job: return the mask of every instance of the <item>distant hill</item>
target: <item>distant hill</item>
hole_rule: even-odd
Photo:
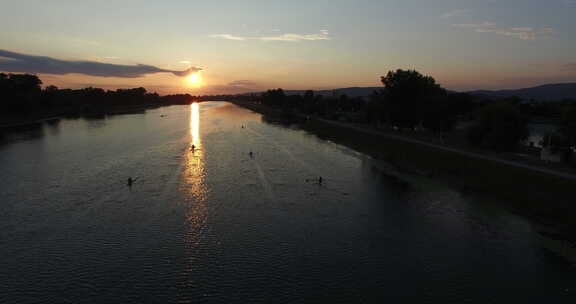
[[[576,99],[576,83],[563,83],[561,84],[548,84],[535,87],[511,90],[479,90],[467,92],[470,94],[489,98],[508,97],[516,96],[525,100],[533,99],[538,100],[553,100],[572,99]]]
[[[329,90],[313,90],[316,95],[330,96],[334,96],[338,97],[342,95],[346,95],[349,97],[362,97],[371,95],[375,90],[380,90],[384,87],[352,87],[348,88],[341,88]],[[307,90],[286,90],[286,95],[300,95],[304,94]]]
[[[495,98],[516,96],[525,100],[533,99],[538,100],[551,100],[576,99],[576,83],[564,83],[560,84],[548,84],[529,88],[506,90],[478,90],[465,92],[473,95],[488,98]],[[315,95],[334,96],[338,97],[345,94],[349,97],[363,97],[370,96],[374,91],[383,89],[383,87],[351,87],[347,88],[340,88],[329,90],[314,90]],[[285,90],[287,95],[303,95],[307,90]]]

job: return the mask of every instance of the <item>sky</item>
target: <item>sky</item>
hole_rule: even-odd
[[[298,89],[324,89],[359,86],[380,86],[380,77],[394,69],[413,69],[433,77],[444,87],[455,90],[518,88],[548,83],[576,82],[576,0],[237,0],[224,1],[168,0],[161,1],[129,0],[73,0],[28,1],[0,0],[0,71],[36,73],[46,85],[55,85],[62,88],[101,87],[109,89],[142,86],[159,93],[222,94],[255,91],[271,88]],[[202,84],[192,85],[177,72],[191,69],[201,76]]]

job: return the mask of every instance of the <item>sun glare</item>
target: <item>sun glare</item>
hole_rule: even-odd
[[[194,87],[199,87],[203,85],[203,83],[201,75],[198,73],[194,73],[187,76],[186,81],[189,86]]]

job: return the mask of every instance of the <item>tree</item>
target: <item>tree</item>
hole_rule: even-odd
[[[562,119],[560,127],[560,132],[566,137],[568,141],[570,146],[576,145],[576,105],[572,105],[567,108],[562,115]]]
[[[406,100],[438,95],[442,95],[446,92],[440,85],[436,83],[435,79],[430,76],[425,76],[414,70],[403,70],[399,69],[396,71],[389,71],[386,76],[380,78],[384,86],[389,98],[401,100]]]
[[[519,110],[511,104],[503,102],[495,102],[486,106],[480,110],[477,120],[468,130],[468,139],[471,144],[489,148],[498,151],[507,151],[514,150],[521,141],[525,140],[528,136],[528,132],[526,119],[522,116]]]
[[[8,112],[21,112],[31,108],[35,108],[35,107],[39,101],[39,97],[41,92],[41,80],[36,75],[26,74],[0,74],[0,98],[5,102],[4,106]]]
[[[423,120],[426,112],[425,108],[426,103],[435,101],[437,97],[446,96],[446,90],[441,87],[431,76],[425,76],[414,70],[399,70],[393,71],[389,71],[385,77],[381,77],[381,81],[384,86],[384,95],[382,99],[385,103],[390,123],[401,126],[410,127],[414,127]]]
[[[286,96],[284,92],[281,88],[277,88],[279,89],[275,89],[269,90],[262,94],[262,99],[264,104],[272,106],[283,106],[284,102],[285,102]]]
[[[9,78],[13,83],[13,89],[17,91],[24,92],[39,92],[41,88],[42,81],[35,75],[27,74],[9,74]]]
[[[306,102],[313,102],[314,100],[314,91],[310,90],[308,90],[304,93],[303,97],[303,101]]]
[[[304,94],[302,98],[302,100],[301,111],[304,113],[309,114],[313,113],[315,104],[315,96],[314,91],[310,90],[307,90]]]
[[[458,114],[458,109],[454,102],[456,100],[446,97],[434,97],[427,100],[422,106],[422,125],[427,129],[442,136],[442,134],[451,131],[456,123]]]

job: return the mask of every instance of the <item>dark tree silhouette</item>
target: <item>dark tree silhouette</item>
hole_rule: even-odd
[[[280,88],[276,89],[273,89],[266,92],[262,94],[262,102],[267,105],[274,106],[283,106],[286,98],[284,91]]]
[[[24,74],[6,74],[0,73],[0,96],[4,103],[2,106],[8,113],[23,112],[29,108],[35,106],[34,104],[38,99],[40,95],[42,82],[36,75]]]
[[[7,122],[12,122],[20,120],[32,120],[47,117],[66,115],[75,115],[91,113],[105,113],[110,110],[121,107],[125,108],[129,107],[158,106],[172,104],[188,104],[195,98],[187,94],[181,95],[170,95],[161,97],[157,94],[147,92],[145,88],[119,89],[113,91],[90,87],[76,90],[68,89],[60,89],[55,86],[48,86],[42,90],[41,86],[42,82],[36,75],[24,74],[8,74],[0,73],[0,101],[2,121]]]
[[[506,102],[494,102],[481,109],[475,124],[470,127],[468,131],[468,138],[470,143],[474,145],[485,147],[499,151],[511,151],[516,149],[519,143],[527,138],[528,134],[527,124],[526,120],[519,110],[511,104]]]
[[[399,70],[395,71],[389,71],[387,75],[380,78],[384,86],[384,91],[381,95],[381,100],[386,106],[387,114],[383,115],[389,119],[390,124],[413,128],[418,124],[423,121],[426,111],[431,111],[427,104],[438,100],[437,98],[441,96],[446,96],[447,92],[430,76],[425,76],[414,70]]]
[[[389,98],[398,99],[420,98],[444,94],[444,90],[440,85],[436,83],[435,79],[430,76],[425,76],[414,70],[403,70],[399,69],[396,71],[389,71],[386,76],[381,77],[381,81],[383,84]]]
[[[562,120],[560,126],[560,131],[566,138],[568,142],[570,147],[576,146],[576,104],[575,104],[568,107],[564,112],[562,116]]]

